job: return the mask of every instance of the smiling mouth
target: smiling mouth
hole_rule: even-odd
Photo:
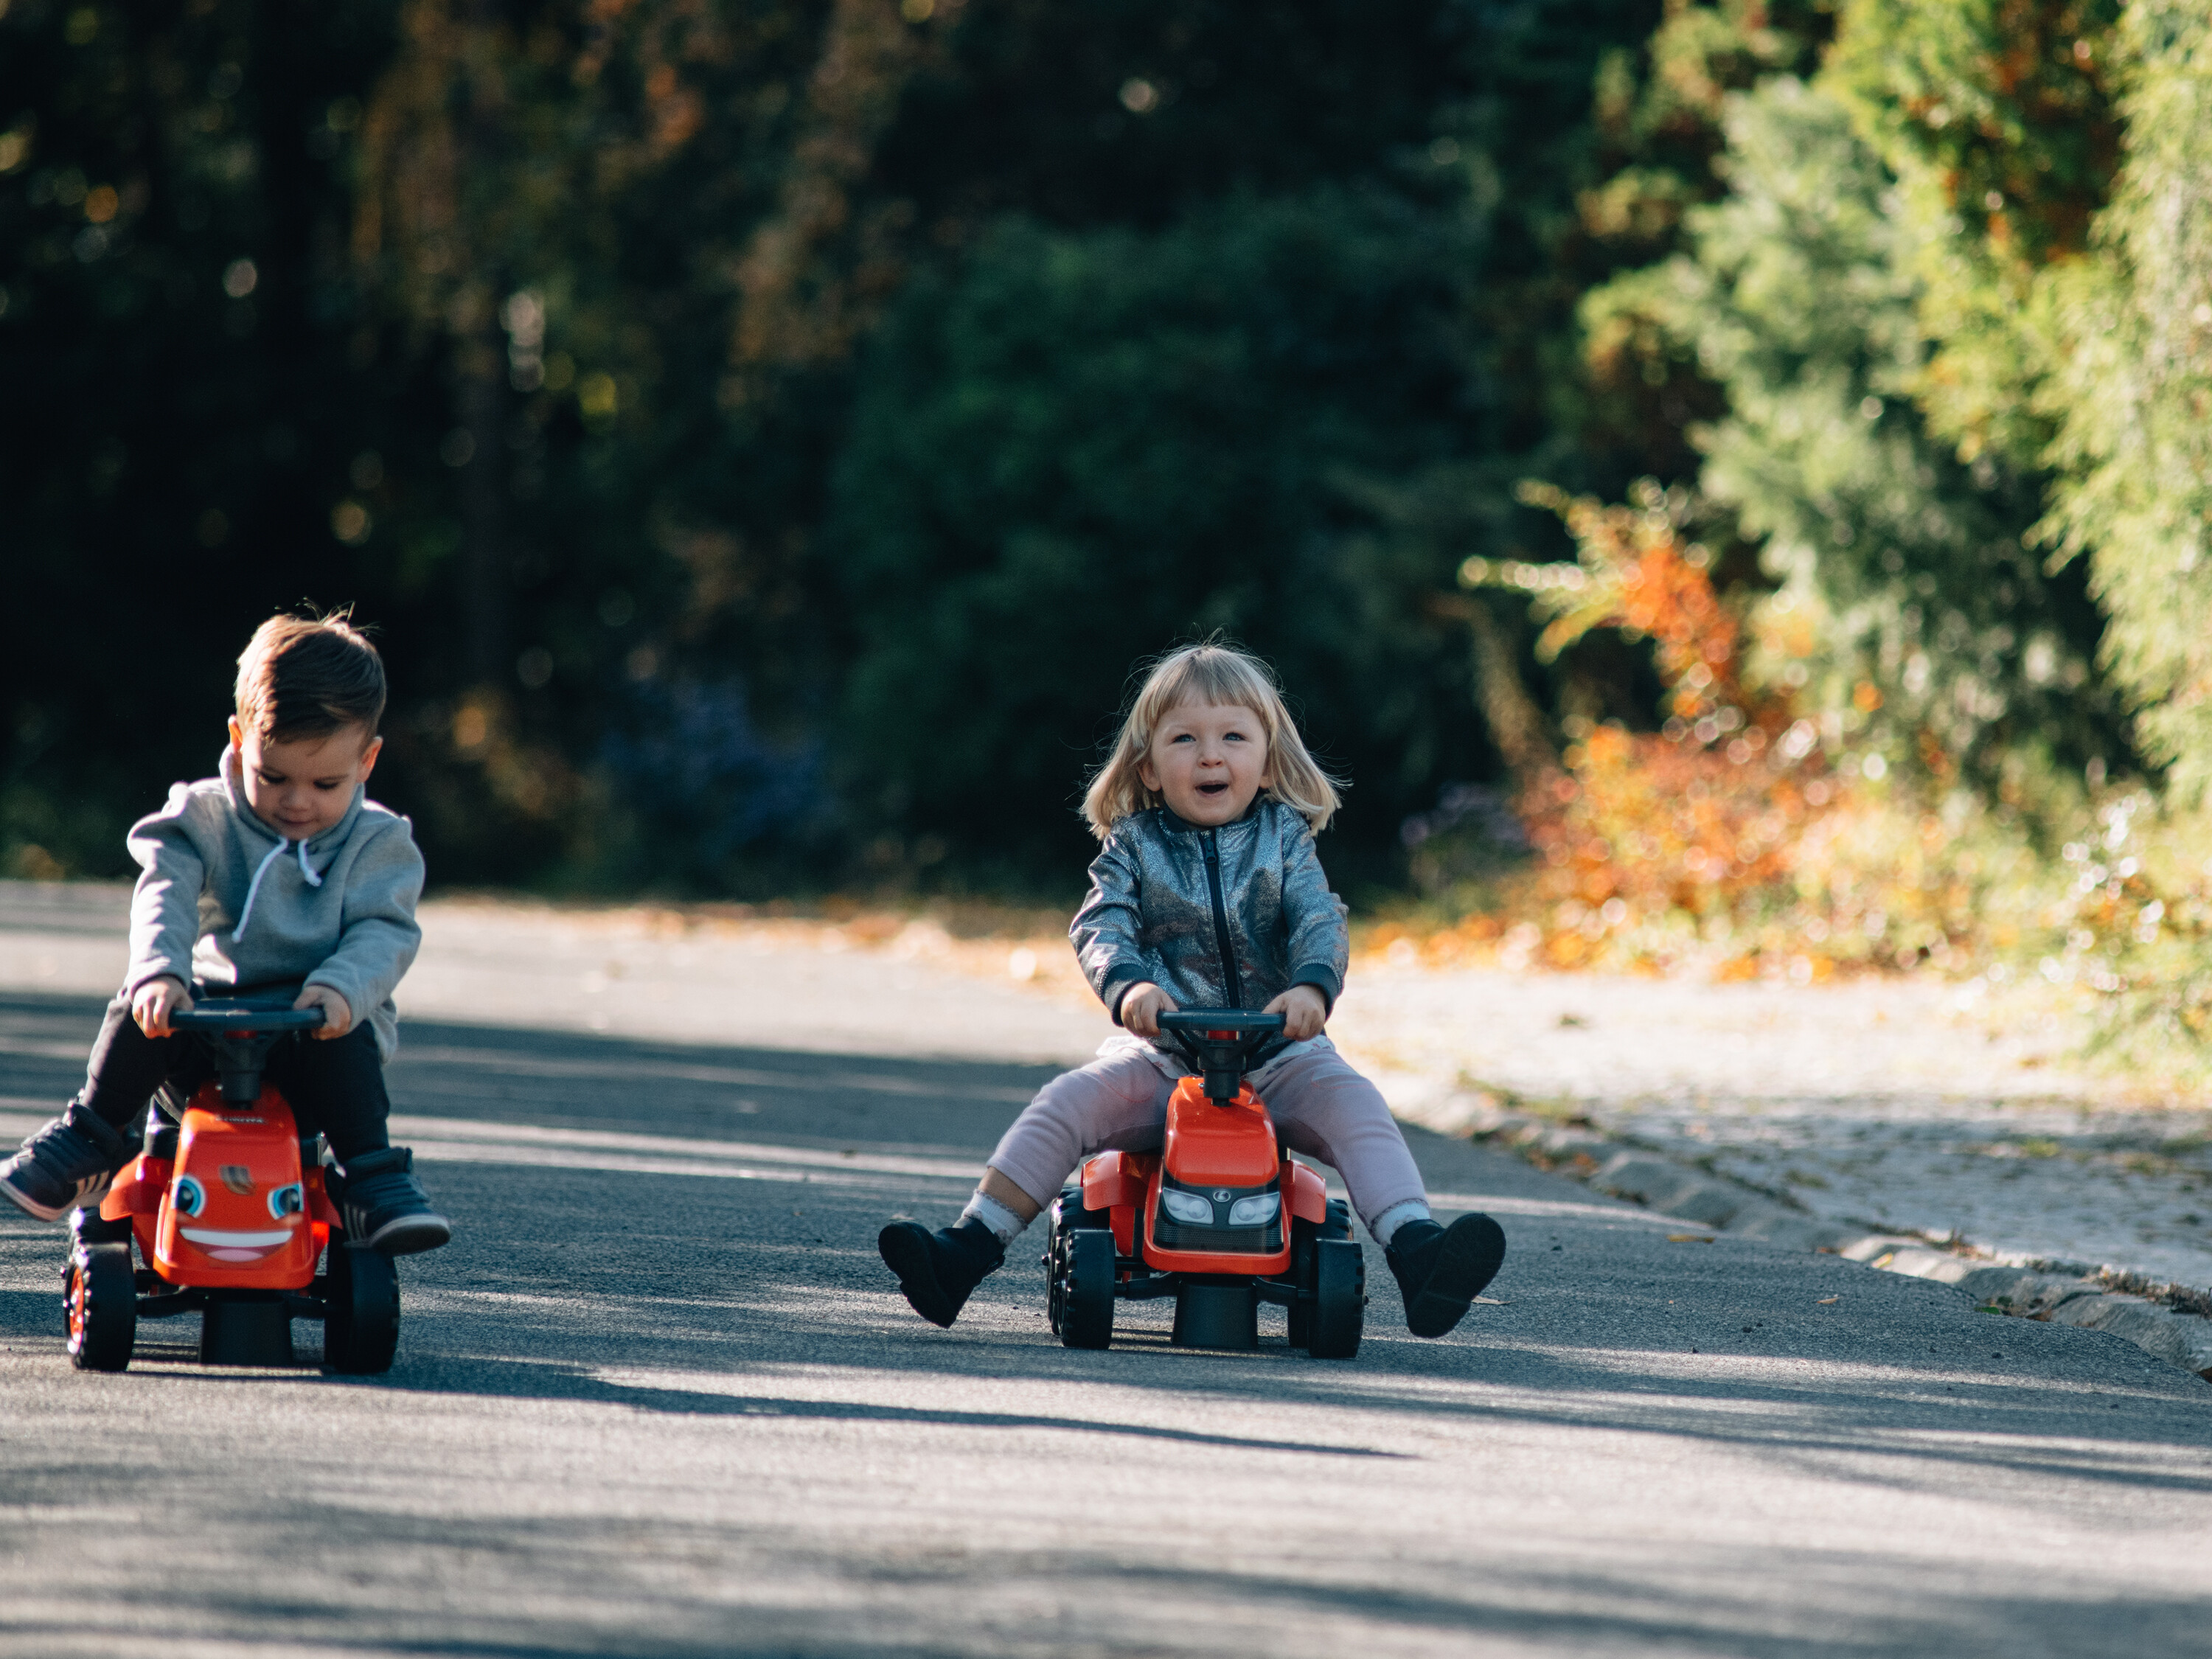
[[[219,1262],[240,1263],[258,1261],[290,1243],[295,1236],[291,1229],[248,1231],[186,1227],[179,1227],[180,1235],[204,1254]]]

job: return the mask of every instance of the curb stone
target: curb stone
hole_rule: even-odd
[[[1874,1268],[1956,1286],[1987,1311],[2107,1332],[2212,1382],[2212,1318],[2173,1310],[2146,1297],[2111,1291],[2096,1277],[1990,1261],[1913,1236],[1867,1231],[1863,1226],[1820,1219],[1746,1186],[1620,1143],[1582,1122],[1565,1123],[1494,1109],[1454,1114],[1457,1132],[1510,1149],[1547,1169],[1577,1178],[1600,1193],[1632,1200],[1666,1215],[1780,1248],[1832,1254]]]

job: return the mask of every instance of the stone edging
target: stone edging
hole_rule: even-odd
[[[1793,1249],[1832,1254],[1881,1270],[1955,1285],[1987,1310],[2107,1332],[2212,1382],[2212,1318],[2175,1310],[2148,1297],[2113,1291],[2100,1276],[1996,1262],[1921,1237],[1867,1231],[1862,1225],[1820,1220],[1742,1185],[1644,1151],[1626,1147],[1590,1127],[1519,1114],[1483,1113],[1461,1132],[1518,1153],[1550,1170],[1581,1180],[1598,1192],[1632,1200],[1699,1226]]]

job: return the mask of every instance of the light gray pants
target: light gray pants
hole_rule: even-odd
[[[1099,1151],[1152,1152],[1163,1146],[1166,1107],[1176,1081],[1145,1054],[1133,1049],[1105,1055],[1046,1085],[1005,1133],[989,1164],[1041,1206],[1048,1205],[1084,1159]],[[1268,1064],[1254,1080],[1285,1147],[1312,1157],[1337,1170],[1361,1219],[1370,1224],[1397,1204],[1425,1198],[1420,1175],[1382,1095],[1330,1046],[1324,1045]]]

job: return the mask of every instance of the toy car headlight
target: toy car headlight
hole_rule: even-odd
[[[1162,1194],[1162,1205],[1170,1218],[1185,1224],[1210,1225],[1213,1221],[1213,1206],[1210,1201],[1200,1195],[1164,1188]]]
[[[1229,1225],[1239,1227],[1261,1225],[1273,1219],[1279,1211],[1280,1197],[1279,1193],[1270,1192],[1241,1198],[1230,1208]]]

